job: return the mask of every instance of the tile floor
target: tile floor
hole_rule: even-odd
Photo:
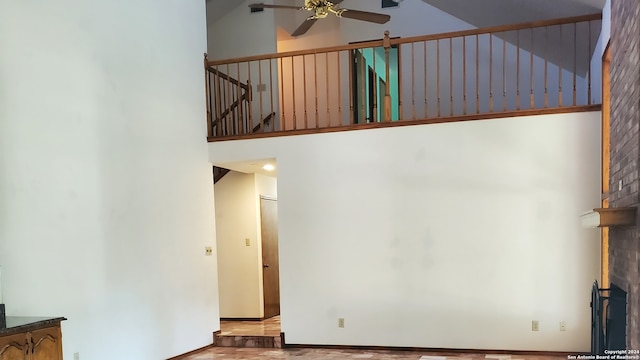
[[[345,350],[327,349],[306,349],[302,348],[286,349],[236,348],[232,347],[214,347],[189,356],[183,360],[278,360],[285,359],[308,360],[336,359],[343,360],[359,359],[382,360],[490,360],[566,360],[566,356],[545,356],[511,355],[500,354],[496,355],[461,353],[422,352],[398,351]],[[246,335],[257,336],[280,336],[280,316],[262,321],[221,321],[221,335],[230,337]]]
[[[383,360],[478,360],[482,359],[501,360],[566,360],[566,356],[548,356],[502,355],[439,353],[396,351],[338,350],[324,349],[261,349],[239,348],[222,348],[214,347],[185,358],[185,360],[273,360],[285,359],[308,360],[335,359],[345,360],[358,359]]]
[[[220,335],[228,335],[232,336],[243,335],[266,336],[280,336],[281,331],[280,322],[280,316],[276,316],[262,321],[221,321],[221,331]]]

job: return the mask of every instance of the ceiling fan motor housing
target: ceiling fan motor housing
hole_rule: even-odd
[[[329,1],[325,0],[305,0],[305,9],[310,11],[314,11],[316,14],[312,17],[317,19],[322,18],[326,18],[330,12],[337,13],[333,8],[335,4]]]
[[[343,0],[305,0],[304,6],[300,7],[288,5],[274,5],[261,3],[251,4],[248,6],[253,9],[262,9],[266,8],[277,9],[281,9],[304,10],[313,12],[314,14],[306,19],[292,34],[294,37],[302,35],[308,31],[317,19],[325,18],[331,13],[339,17],[343,17],[363,21],[381,24],[387,23],[390,19],[390,15],[364,11],[345,9],[336,9],[337,5],[341,4]]]

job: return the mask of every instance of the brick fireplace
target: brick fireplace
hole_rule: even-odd
[[[640,1],[618,0],[611,0],[611,40],[610,44],[611,58],[610,68],[611,84],[611,120],[610,137],[611,141],[609,201],[611,207],[639,206],[640,200],[639,186],[640,156],[640,38]],[[609,234],[609,266],[610,282],[627,293],[626,330],[626,343],[628,349],[640,349],[640,219],[636,219],[636,225],[628,227],[611,228]]]

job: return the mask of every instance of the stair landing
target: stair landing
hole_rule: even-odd
[[[216,334],[214,343],[216,347],[226,347],[249,348],[282,348],[281,336],[251,335],[232,335]]]
[[[280,320],[279,315],[271,318],[259,321],[239,320],[221,320],[221,330],[214,334],[214,344],[218,347],[258,348],[282,348]]]

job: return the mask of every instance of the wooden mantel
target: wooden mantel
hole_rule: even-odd
[[[608,227],[615,226],[624,226],[635,225],[637,209],[636,207],[622,207],[618,208],[597,208],[581,215],[581,222],[583,227],[588,228]]]

